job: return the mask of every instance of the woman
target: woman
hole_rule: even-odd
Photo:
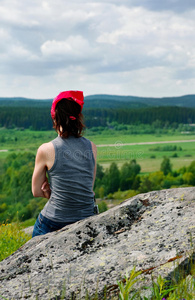
[[[58,133],[58,137],[50,142],[41,145],[38,149],[35,162],[35,166],[32,178],[32,192],[35,197],[45,197],[49,200],[39,215],[35,224],[32,237],[57,230],[67,225],[90,216],[94,215],[94,200],[93,185],[95,180],[96,168],[96,155],[97,153],[95,144],[82,136],[84,126],[82,122],[82,116],[81,112],[83,107],[84,101],[83,92],[79,91],[66,91],[59,94],[53,101],[51,109],[51,114],[53,122],[53,126]],[[47,173],[49,178],[49,183],[47,177]]]

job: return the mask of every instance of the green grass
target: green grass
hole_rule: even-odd
[[[118,282],[119,294],[119,299],[122,300],[162,300],[191,300],[195,299],[195,265],[192,261],[190,267],[191,270],[189,276],[181,276],[178,282],[174,281],[174,277],[172,282],[167,281],[159,275],[156,281],[152,279],[152,286],[149,298],[143,295],[143,291],[149,289],[148,287],[144,287],[139,290],[136,289],[136,284],[144,280],[144,276],[143,276],[141,271],[136,271],[135,266],[132,270],[129,275],[124,276],[124,279]]]
[[[0,128],[0,133],[1,149],[15,150],[17,147],[22,150],[30,148],[35,149],[41,144],[47,142],[51,140],[57,136],[56,132],[54,130],[50,131],[38,131],[24,130],[8,129]],[[195,135],[191,134],[186,135],[182,134],[174,134],[176,135],[168,134],[157,135],[153,134],[138,134],[134,135],[126,134],[122,134],[117,131],[106,131],[101,133],[99,132],[95,134],[91,135],[86,130],[85,136],[98,145],[103,144],[108,144],[129,143],[152,142],[156,142],[178,140],[188,140],[195,139]]]
[[[98,147],[97,162],[107,168],[113,161],[117,163],[119,167],[125,162],[134,159],[141,165],[141,173],[158,171],[160,169],[160,165],[164,156],[170,157],[174,170],[184,166],[188,166],[195,158],[195,142],[190,142],[184,143],[180,142],[171,144],[160,144],[160,146],[171,145],[175,145],[182,148],[182,151],[176,151],[178,157],[172,158],[171,157],[174,153],[171,151],[150,151],[156,145],[133,145],[123,146],[123,144],[128,143],[156,142],[183,140],[190,140],[195,139],[195,135],[171,134],[164,134],[160,135],[150,134],[132,135],[121,133],[117,131],[104,131],[92,135],[88,134],[91,132],[86,132],[85,136],[95,143]],[[30,151],[36,154],[37,149],[40,145],[53,139],[57,136],[54,130],[52,131],[38,131],[6,129],[0,129],[0,150],[9,150],[6,152],[0,152],[0,164],[10,152]],[[99,147],[99,145],[108,145],[110,144],[114,144],[114,146]]]
[[[29,219],[25,221],[20,223],[21,228],[26,228],[30,226],[34,226],[34,225],[36,221],[36,219],[34,218],[30,218],[32,219]]]
[[[182,147],[182,151],[176,151],[178,157],[172,157],[175,152],[171,151],[151,151],[150,149],[154,148],[154,145],[135,145],[131,146],[109,147],[98,147],[98,154],[97,158],[98,162],[106,168],[113,162],[117,163],[119,167],[126,161],[128,160],[136,159],[137,163],[141,165],[141,172],[152,172],[156,171],[160,169],[160,165],[164,156],[170,157],[173,169],[178,169],[184,166],[189,166],[192,161],[195,160],[195,142],[189,142],[187,143],[175,143],[171,144],[180,147]],[[161,144],[162,146],[167,144]],[[150,158],[154,156],[156,158]]]
[[[23,232],[19,223],[17,222],[8,224],[10,223],[0,225],[0,261],[1,261],[10,255],[14,252],[29,240],[31,237]]]
[[[127,134],[121,134],[120,132],[116,131],[106,131],[105,133],[103,132],[102,134],[98,133],[97,135],[89,135],[88,133],[87,137],[92,140],[95,144],[110,144],[127,143],[131,143],[152,142],[170,141],[175,140],[190,140],[195,139],[195,135],[193,134],[185,134],[187,135],[177,133],[173,135],[174,134],[162,134],[158,135],[154,134],[137,134],[133,135]]]
[[[55,131],[36,131],[26,130],[6,129],[2,129],[1,127],[0,132],[0,137],[1,149],[6,149],[10,151],[21,151],[25,150],[36,151],[39,146],[43,143],[47,142],[55,138],[57,135]]]

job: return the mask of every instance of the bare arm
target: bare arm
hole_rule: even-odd
[[[37,152],[35,163],[35,166],[32,178],[32,192],[35,198],[36,197],[40,197],[49,198],[50,196],[51,190],[50,192],[49,184],[47,180],[46,173],[47,166],[46,164],[47,160],[46,160],[47,148],[46,144],[44,144],[40,146]]]

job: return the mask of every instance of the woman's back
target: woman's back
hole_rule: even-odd
[[[76,138],[72,136],[64,139],[59,136],[52,141],[55,152],[55,157],[54,164],[48,172],[51,191],[50,199],[42,211],[42,214],[46,217],[54,221],[63,222],[76,221],[87,217],[93,214],[94,205],[93,183],[95,162],[92,149],[91,142],[87,139],[83,137]]]

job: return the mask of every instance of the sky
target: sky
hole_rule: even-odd
[[[124,95],[151,97],[179,96],[189,94],[195,94],[195,0],[189,0],[107,0],[87,1],[73,0],[69,1],[63,0],[0,0],[0,97],[25,97],[39,99],[53,98],[60,92],[66,90],[82,90],[85,95],[101,94]]]

